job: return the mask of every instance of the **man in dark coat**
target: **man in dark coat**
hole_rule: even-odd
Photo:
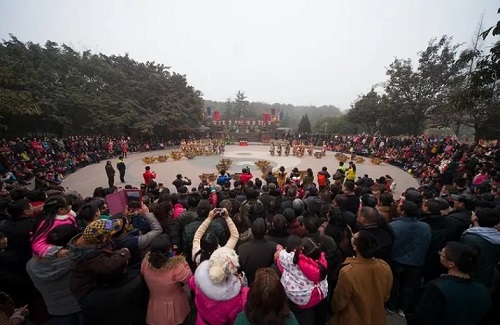
[[[115,171],[111,163],[111,161],[107,161],[105,168],[108,180],[108,184],[110,188],[114,186],[114,183]]]
[[[125,179],[124,179],[126,168],[126,166],[123,160],[123,156],[119,156],[119,159],[117,163],[117,168],[119,172],[120,180],[123,183],[125,183]]]

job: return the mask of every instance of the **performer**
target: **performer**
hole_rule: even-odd
[[[285,156],[286,156],[288,157],[290,153],[290,144],[287,142],[285,149]]]
[[[314,146],[312,143],[309,145],[308,152],[309,156],[312,156],[314,151]]]
[[[275,147],[274,142],[271,142],[270,151],[270,153],[273,157],[275,154]]]
[[[278,156],[281,156],[282,150],[282,145],[283,144],[279,143],[278,144],[277,152]]]

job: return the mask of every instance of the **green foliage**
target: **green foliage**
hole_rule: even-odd
[[[241,90],[238,90],[234,102],[234,112],[236,113],[236,117],[238,118],[242,118],[247,117],[248,113],[248,109],[249,101],[246,100],[247,97],[245,95]]]
[[[368,134],[374,134],[379,131],[380,123],[380,119],[382,116],[383,111],[382,98],[377,94],[372,87],[371,91],[366,94],[359,97],[358,100],[354,103],[344,119],[353,124],[357,124],[361,126]]]
[[[37,44],[20,42],[17,38],[11,35],[10,40],[4,40],[0,45],[0,127],[9,128],[11,134],[24,134],[30,132],[47,132],[59,134],[124,134],[151,135],[173,130],[199,126],[202,116],[203,103],[200,92],[188,85],[185,76],[169,71],[169,67],[153,62],[140,63],[132,59],[127,55],[121,56],[94,54],[89,51],[79,53],[68,46],[47,41],[44,47]]]
[[[311,133],[311,124],[310,122],[307,114],[304,114],[298,125],[298,132],[301,133]]]

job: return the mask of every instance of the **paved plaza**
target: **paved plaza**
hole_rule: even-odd
[[[334,152],[327,152],[325,157],[318,159],[314,157],[306,156],[300,158],[292,156],[287,157],[270,156],[268,145],[252,145],[244,147],[231,145],[226,147],[225,155],[200,156],[190,160],[184,159],[177,161],[157,162],[150,165],[152,170],[157,173],[157,181],[174,190],[172,183],[178,173],[188,177],[193,181],[193,185],[197,187],[200,181],[198,176],[204,173],[217,172],[215,165],[223,158],[228,158],[234,161],[228,173],[241,172],[242,168],[249,166],[255,178],[263,175],[254,163],[258,160],[268,160],[273,166],[273,171],[283,165],[289,173],[292,168],[297,167],[301,170],[312,168],[315,175],[324,166],[328,167],[328,171],[333,174],[338,166],[338,162],[334,156]],[[94,189],[99,186],[107,187],[107,179],[105,171],[105,160],[100,163],[88,166],[67,177],[61,185],[80,192],[84,197],[92,195]],[[374,165],[368,160],[361,164],[357,164],[357,176],[367,174],[374,179],[386,175],[392,176],[397,184],[395,192],[396,198],[405,189],[412,186],[418,186],[418,182],[409,174],[399,168],[386,164]],[[129,184],[136,186],[143,182],[142,174],[146,165],[142,162],[142,157],[164,155],[178,148],[171,148],[163,151],[159,151],[130,154],[125,160],[127,168],[125,177],[126,183],[119,183],[118,171],[116,172],[115,181],[115,186],[122,186]],[[116,170],[116,158],[112,162]]]

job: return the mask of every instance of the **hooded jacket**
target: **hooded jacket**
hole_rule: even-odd
[[[189,286],[195,293],[195,304],[198,311],[196,325],[218,325],[233,324],[236,317],[243,310],[247,300],[248,291],[248,287],[243,287],[240,281],[236,275],[231,276],[226,280],[218,284],[214,284],[210,279],[208,275],[208,271],[209,261],[204,261],[198,267],[194,275],[189,281]]]
[[[104,274],[114,273],[123,268],[131,257],[130,252],[126,249],[121,249],[114,252],[112,243],[108,243],[103,245],[76,246],[75,243],[81,235],[78,235],[72,239],[68,245],[70,252],[70,257],[74,262],[71,266],[70,270],[69,287],[75,298],[79,301],[87,295],[95,287],[97,276]]]
[[[281,250],[278,258],[276,262],[282,273],[281,282],[284,288],[288,298],[300,308],[305,309],[315,306],[323,300],[328,294],[328,284],[326,274],[322,279],[319,264],[322,264],[325,269],[327,269],[327,263],[323,252],[317,262],[301,254],[299,256],[298,263],[294,265],[293,260],[295,252],[288,253],[286,250]]]
[[[496,228],[482,227],[474,227],[465,231],[462,237],[462,243],[474,248],[478,253],[478,266],[477,271],[471,275],[472,279],[475,280],[489,288],[492,286],[494,272],[496,264],[500,262],[500,233]]]
[[[74,262],[68,257],[52,259],[34,257],[26,264],[26,269],[32,280],[35,286],[42,295],[47,307],[49,314],[56,316],[69,315],[80,311],[80,307],[77,301],[69,289],[69,275],[71,264]]]

